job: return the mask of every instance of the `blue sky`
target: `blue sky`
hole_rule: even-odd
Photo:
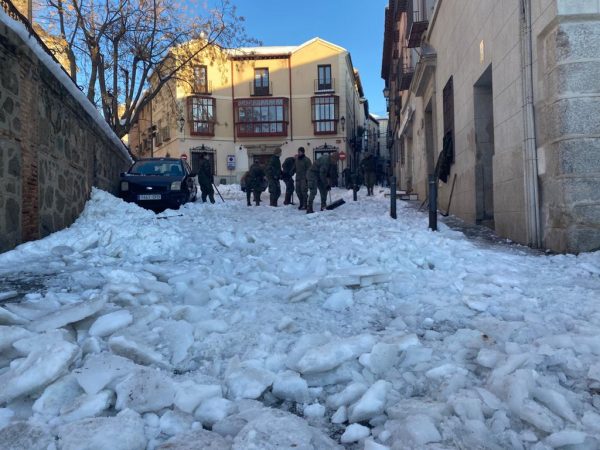
[[[279,0],[234,0],[240,15],[245,17],[248,35],[261,41],[264,46],[279,45],[298,45],[315,37],[319,37],[345,48],[350,52],[354,66],[359,70],[366,96],[369,102],[369,112],[380,115],[386,115],[384,98],[382,92],[384,83],[380,76],[384,25],[384,13],[388,0],[303,0],[299,1]]]

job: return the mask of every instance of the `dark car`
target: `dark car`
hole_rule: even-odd
[[[142,207],[158,211],[168,208],[177,209],[183,204],[196,201],[197,195],[197,185],[196,178],[197,174],[193,172],[187,162],[181,159],[171,158],[149,158],[136,161],[127,172],[121,174],[120,189],[120,197],[129,202],[134,202]]]

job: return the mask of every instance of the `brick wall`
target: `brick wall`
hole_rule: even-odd
[[[119,173],[128,167],[129,161],[117,145],[84,110],[78,102],[26,44],[4,24],[0,24],[0,251],[6,251],[23,242],[40,238],[70,225],[80,214],[93,186],[115,193],[118,188]]]

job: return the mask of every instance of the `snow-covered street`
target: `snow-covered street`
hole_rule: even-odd
[[[376,187],[376,196],[352,202],[351,191],[333,189],[333,198],[346,198],[346,204],[334,210],[308,215],[294,207],[248,207],[238,185],[220,187],[226,203],[204,204],[199,202],[157,215],[95,189],[81,217],[70,228],[0,255],[0,306],[0,441],[6,449],[307,449],[507,449],[600,449],[600,252],[578,255],[541,255],[517,246],[481,246],[441,224],[439,233],[427,231],[427,213],[398,202],[398,220],[389,219],[387,197]],[[21,297],[8,281],[28,278],[35,291]]]

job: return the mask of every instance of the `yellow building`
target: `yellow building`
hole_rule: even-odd
[[[357,128],[364,123],[365,116],[358,72],[354,70],[349,51],[317,37],[298,46],[242,48],[233,50],[213,49],[194,61],[183,78],[191,81],[173,81],[164,87],[132,128],[129,137],[129,144],[133,153],[140,157],[158,156],[187,157],[195,169],[200,152],[206,152],[212,160],[216,181],[237,182],[254,158],[265,161],[278,146],[282,149],[282,162],[286,157],[295,155],[300,146],[304,146],[307,155],[313,160],[323,154],[337,150],[345,152],[348,158],[340,163],[340,170],[346,167],[360,142],[357,138]]]

